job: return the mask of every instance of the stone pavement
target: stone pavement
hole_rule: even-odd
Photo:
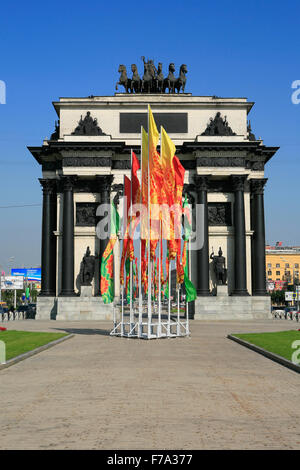
[[[0,372],[1,411],[0,416],[0,449],[300,449],[300,420],[299,375],[268,359],[227,339],[228,333],[299,329],[299,323],[277,320],[242,322],[191,322],[192,337],[148,341],[116,338],[107,335],[112,324],[104,322],[58,322],[28,320],[5,323],[9,329],[48,331],[61,330],[76,333],[74,338]]]

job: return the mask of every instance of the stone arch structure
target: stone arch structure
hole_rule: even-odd
[[[95,226],[100,221],[96,214],[97,205],[102,202],[109,202],[121,194],[124,174],[129,176],[131,148],[139,157],[140,149],[140,129],[147,124],[147,104],[151,105],[158,126],[163,125],[175,143],[177,154],[186,170],[185,179],[185,190],[194,203],[202,204],[204,209],[204,244],[192,258],[192,279],[197,288],[198,299],[195,303],[195,318],[224,318],[223,313],[231,311],[233,316],[264,317],[268,315],[269,299],[266,295],[265,270],[265,236],[263,192],[266,181],[263,168],[279,147],[267,147],[250,132],[247,118],[253,104],[244,98],[201,97],[188,94],[172,95],[154,94],[118,94],[108,97],[97,96],[86,98],[62,98],[53,104],[59,119],[54,134],[39,147],[29,147],[29,151],[41,166],[42,176],[40,180],[43,192],[42,251],[42,287],[38,302],[38,318],[50,318],[50,312],[66,298],[76,303],[79,288],[77,280],[81,259],[88,246],[99,261],[108,241],[97,239]],[[228,283],[226,295],[216,295],[209,257],[213,247],[216,252],[220,245],[227,261]],[[76,318],[106,318],[110,315],[107,307],[84,317],[82,307]],[[93,299],[100,305],[99,278],[99,262],[92,290]],[[115,249],[116,295],[119,295],[118,278],[118,263],[119,243]],[[58,307],[57,318],[72,318],[71,313],[63,314]],[[79,131],[79,122],[85,129],[84,133]],[[84,127],[84,116],[88,116]]]

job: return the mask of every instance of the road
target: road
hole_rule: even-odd
[[[0,449],[300,449],[299,420],[300,416],[299,375],[270,360],[227,339],[228,333],[298,329],[298,323],[281,320],[242,322],[191,322],[191,338],[178,338],[147,341],[112,337],[108,335],[111,323],[38,321],[29,320],[5,323],[9,329],[18,329],[42,331],[65,331],[76,333],[73,338],[0,372],[1,411],[0,416]]]

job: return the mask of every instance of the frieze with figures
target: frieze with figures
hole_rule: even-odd
[[[93,203],[87,202],[89,203],[76,203],[76,226],[85,227],[95,227],[96,225],[97,220],[96,211],[99,204],[100,203]]]
[[[224,202],[226,203],[220,202],[215,202],[211,203],[208,203],[208,224],[211,226],[231,226],[232,224],[231,211],[231,203],[229,202]]]

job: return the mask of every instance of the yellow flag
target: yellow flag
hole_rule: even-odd
[[[141,157],[142,167],[141,165],[142,173],[142,185],[141,183],[142,191],[142,200],[143,208],[148,208],[148,134],[142,126],[142,153]],[[141,238],[145,239],[148,235],[148,223],[147,212],[146,214],[142,208],[141,219]]]
[[[148,198],[148,135],[144,128],[142,126],[142,180],[142,202],[147,204]]]
[[[152,112],[150,105],[148,105],[149,119],[149,130],[148,128],[149,134],[149,140],[150,160],[149,162],[151,167],[153,164],[152,158],[151,158],[157,147],[159,139],[159,134]]]
[[[174,156],[176,152],[176,148],[173,142],[163,127],[162,125],[161,127],[161,154],[162,166],[165,172],[166,171],[172,171],[174,172],[172,161]]]
[[[162,204],[172,207],[175,201],[175,170],[173,164],[173,159],[175,155],[176,149],[174,144],[163,127],[161,125],[161,161],[163,177],[163,184],[161,190],[161,200]],[[174,240],[174,213],[172,212],[167,218],[165,213],[162,218],[162,228],[163,238],[170,240]]]

